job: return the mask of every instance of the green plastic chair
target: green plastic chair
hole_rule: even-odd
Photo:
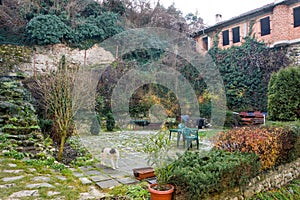
[[[197,145],[197,149],[199,149],[199,144],[198,131],[194,131],[191,129],[186,127],[182,129],[182,133],[184,138],[184,142],[185,141],[187,142],[187,146],[188,150],[190,148],[192,148],[192,141],[194,141],[195,140]]]
[[[182,134],[182,129],[185,128],[185,124],[181,123],[179,124],[178,125],[178,129],[179,129],[177,133],[177,146],[179,146],[179,142]],[[185,143],[184,139],[184,135],[183,138],[183,142]]]

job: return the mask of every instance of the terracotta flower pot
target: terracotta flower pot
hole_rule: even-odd
[[[156,182],[155,184],[150,184],[148,188],[149,191],[151,196],[151,200],[171,200],[172,198],[172,194],[174,191],[174,186],[169,184],[165,185],[170,189],[164,191],[160,191],[155,189],[155,186],[157,186]]]

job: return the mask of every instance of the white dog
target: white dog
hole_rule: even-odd
[[[101,164],[104,165],[104,160],[107,160],[105,159],[110,158],[112,167],[114,169],[119,168],[118,164],[119,158],[120,154],[119,156],[119,151],[117,149],[113,148],[103,148],[101,152]]]

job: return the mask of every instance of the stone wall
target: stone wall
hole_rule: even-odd
[[[292,64],[295,65],[300,65],[300,44],[294,44],[290,46],[289,49],[289,54],[292,58],[294,63]]]
[[[29,92],[23,87],[21,80],[17,77],[1,77],[0,80],[0,135],[2,139],[4,139],[3,143],[7,140],[10,142],[5,146],[5,150],[16,150],[21,152],[25,152],[31,155],[46,155],[45,150],[46,150],[43,144],[44,139],[39,126],[38,125],[38,119],[33,106],[30,101],[31,101],[31,97]]]
[[[59,63],[63,55],[65,55],[67,63],[72,66],[78,66],[83,67],[88,66],[103,65],[107,65],[115,60],[112,54],[99,46],[95,44],[91,49],[85,50],[73,49],[62,44],[55,44],[57,45],[41,46],[36,46],[32,52],[29,62],[21,64],[19,69],[27,74],[32,75],[36,73],[43,73],[55,70]]]
[[[235,188],[229,191],[226,191],[221,194],[220,194],[213,196],[208,197],[207,200],[215,200],[219,199],[230,200],[243,200],[247,198],[251,197],[256,194],[261,192],[268,191],[274,189],[279,188],[288,183],[292,180],[300,176],[300,158],[297,159],[297,160],[287,164],[279,166],[277,169],[269,171],[253,178],[248,184],[248,185],[243,188]]]

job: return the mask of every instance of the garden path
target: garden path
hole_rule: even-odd
[[[95,165],[96,170],[101,171],[100,177],[90,177],[90,179],[102,188],[106,188],[120,184],[129,184],[134,183],[137,181],[134,177],[133,173],[133,169],[138,168],[149,167],[146,160],[146,154],[142,151],[147,138],[152,134],[154,134],[158,131],[142,130],[144,131],[129,131],[107,132],[102,132],[98,135],[80,135],[81,142],[89,151],[96,159],[101,160],[101,150],[105,147],[116,148],[120,151],[119,168],[115,170],[110,168],[110,160],[105,160],[108,166],[104,166],[99,163]],[[172,147],[169,156],[174,158],[178,153],[181,154],[186,150],[181,142],[178,148],[177,146],[176,135],[172,135],[171,141]],[[206,141],[202,141],[202,145],[199,146],[205,150],[209,148],[210,143]],[[89,171],[94,171],[94,169],[81,168],[89,173],[94,173]]]

